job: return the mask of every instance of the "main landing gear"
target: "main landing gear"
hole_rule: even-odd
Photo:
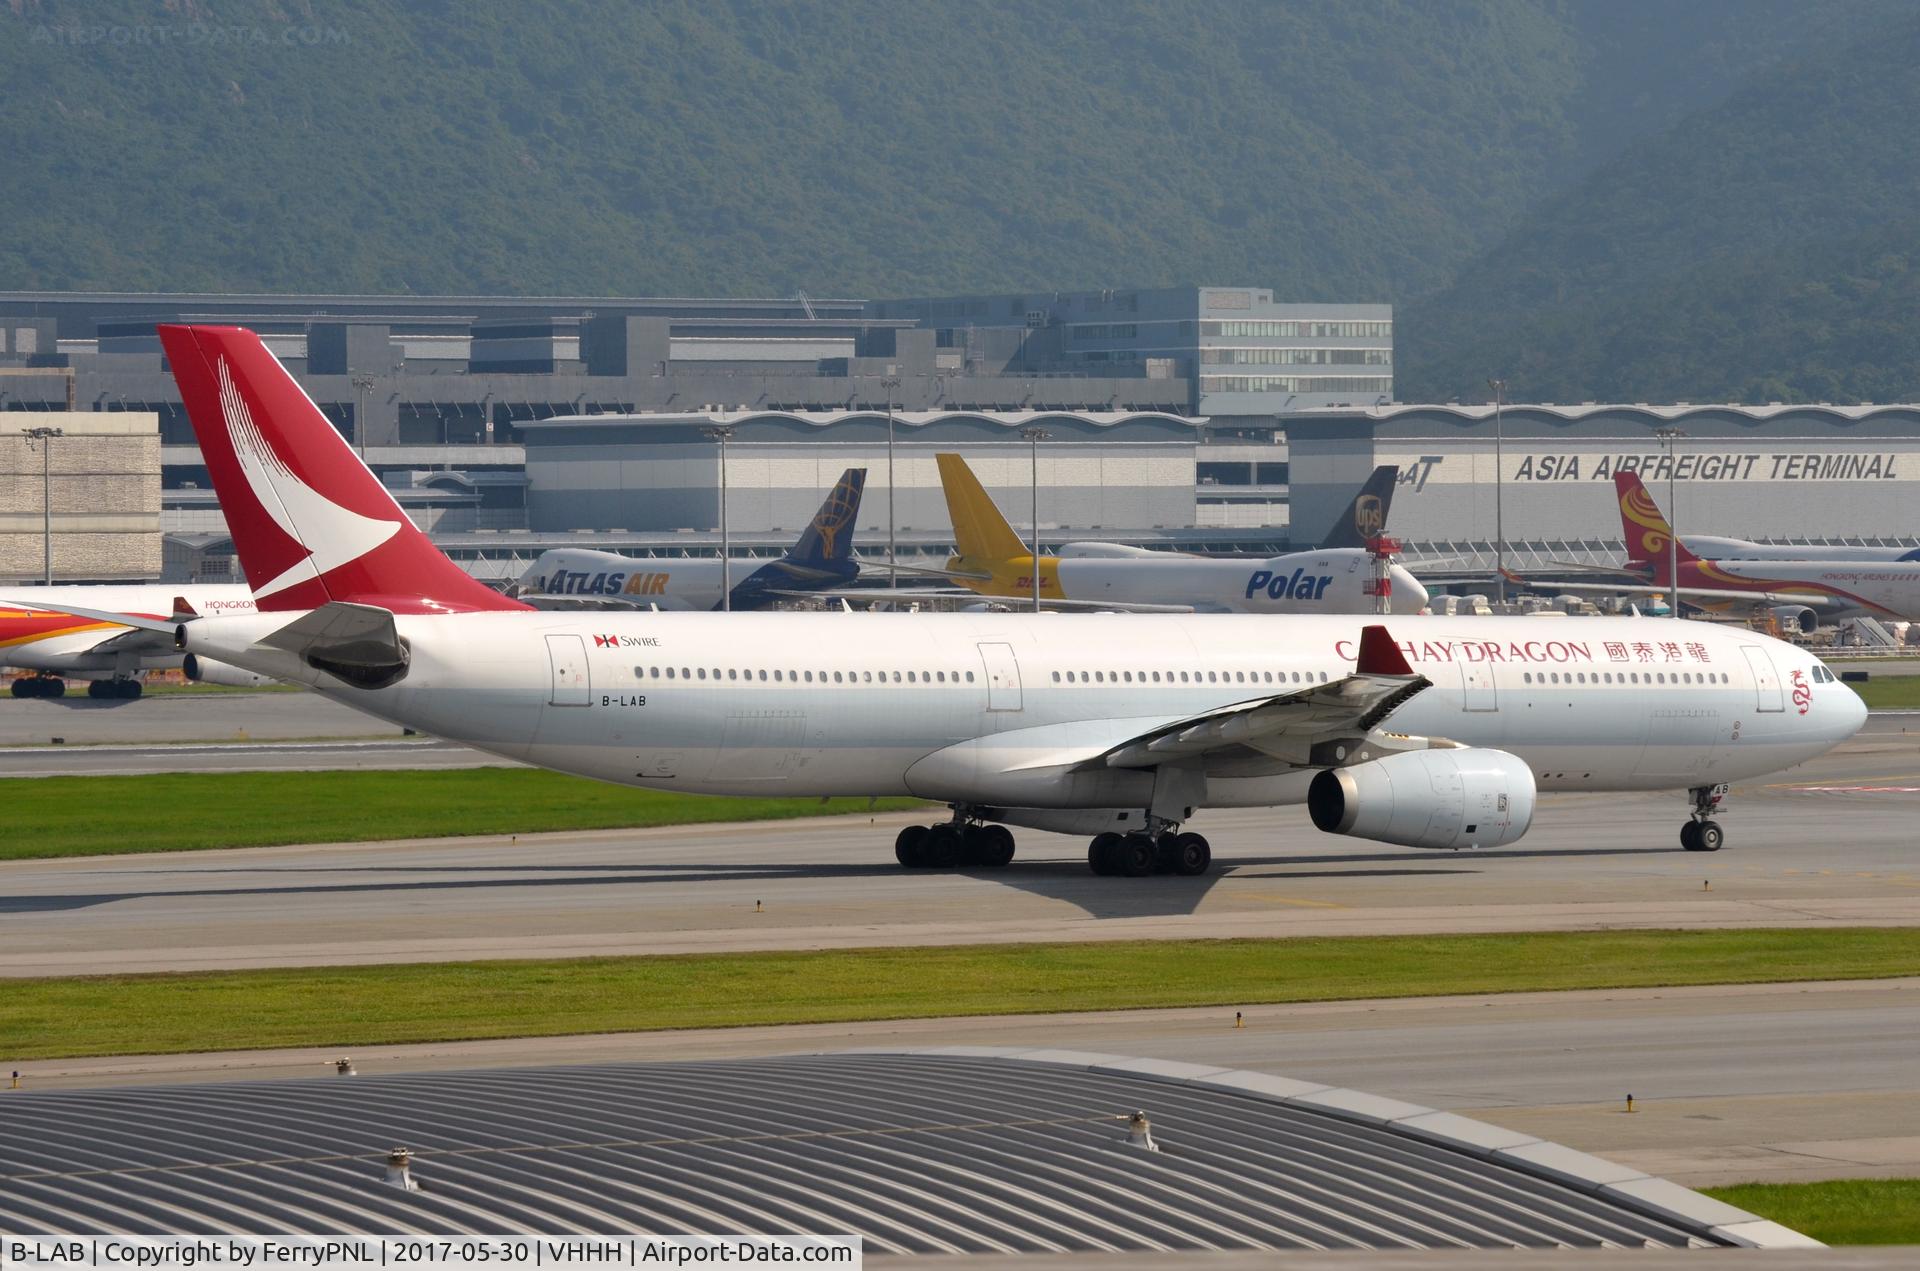
[[[1689,791],[1694,805],[1691,817],[1681,828],[1680,840],[1684,849],[1691,852],[1714,852],[1720,850],[1724,842],[1724,832],[1717,822],[1711,819],[1712,813],[1718,809],[1727,792],[1727,785],[1696,787]]]
[[[139,680],[129,678],[125,679],[100,680],[89,682],[88,697],[95,699],[108,699],[129,700],[138,699],[142,693],[142,685]]]
[[[11,694],[17,698],[56,698],[64,696],[67,687],[65,681],[57,676],[43,675],[35,675],[15,679],[11,685]]]
[[[957,808],[955,820],[931,826],[908,826],[896,838],[896,858],[903,867],[920,869],[999,868],[1011,863],[1016,851],[1014,837],[1004,826],[971,821]]]
[[[1176,832],[1170,827],[1157,832],[1141,831],[1129,834],[1104,833],[1092,839],[1088,854],[1089,866],[1096,875],[1138,877],[1159,873],[1193,876],[1204,874],[1211,864],[1211,850],[1207,839],[1199,834]]]

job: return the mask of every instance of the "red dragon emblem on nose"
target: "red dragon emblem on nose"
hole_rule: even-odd
[[[1810,709],[1812,698],[1812,690],[1804,671],[1800,669],[1794,669],[1791,673],[1791,698],[1799,714],[1806,715]]]

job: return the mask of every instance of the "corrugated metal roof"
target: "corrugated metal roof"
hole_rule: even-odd
[[[29,1234],[182,1232],[407,1233],[851,1233],[865,1236],[868,1252],[1010,1252],[1329,1248],[1687,1246],[1690,1232],[1590,1190],[1529,1173],[1471,1150],[1219,1084],[1179,1083],[1134,1073],[970,1055],[855,1054],[683,1064],[634,1064],[6,1094],[0,1149],[0,1230]],[[383,1153],[396,1144],[414,1149],[416,1193],[383,1184]],[[1160,1153],[1125,1147],[1126,1116],[1139,1108],[1150,1116]]]

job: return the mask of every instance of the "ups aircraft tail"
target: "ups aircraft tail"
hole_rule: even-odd
[[[1671,558],[1685,563],[1699,559],[1681,543],[1676,543],[1673,532],[1660,508],[1635,471],[1625,471],[1614,474],[1628,561],[1652,564],[1659,571],[1665,571]]]
[[[1398,466],[1383,465],[1376,468],[1342,514],[1335,521],[1318,546],[1323,550],[1365,547],[1370,540],[1384,533],[1393,496],[1398,480]]]
[[[943,453],[936,456],[944,492],[955,531],[958,552],[961,557],[976,561],[1007,561],[1031,556],[1030,550],[993,502],[963,459],[957,454]]]

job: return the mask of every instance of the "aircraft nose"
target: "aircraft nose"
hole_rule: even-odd
[[[1863,698],[1850,687],[1842,684],[1845,691],[1846,703],[1843,708],[1843,717],[1844,737],[1852,737],[1863,728],[1869,717],[1869,709]]]
[[[1391,568],[1393,608],[1395,612],[1415,613],[1427,607],[1430,598],[1427,590],[1409,571],[1395,564]]]

